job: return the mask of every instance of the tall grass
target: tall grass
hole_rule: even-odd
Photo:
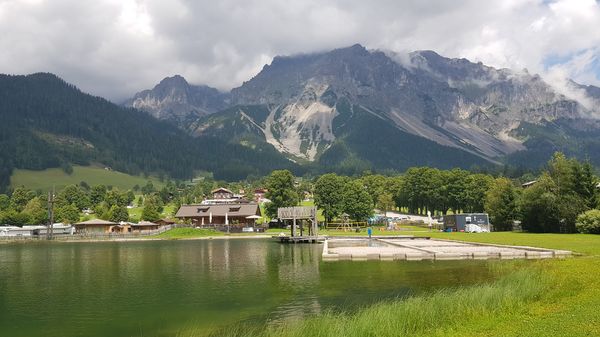
[[[503,315],[508,312],[519,312],[523,305],[538,299],[551,283],[547,274],[540,272],[539,268],[524,268],[507,275],[493,283],[461,288],[449,288],[427,295],[395,300],[374,305],[352,313],[336,312],[332,311],[300,321],[293,321],[276,326],[256,326],[238,325],[215,331],[197,331],[193,329],[177,334],[182,337],[201,336],[231,336],[238,337],[261,336],[307,337],[344,336],[352,337],[385,336],[428,336],[450,332],[462,325],[475,323],[479,325],[493,322],[495,315]]]

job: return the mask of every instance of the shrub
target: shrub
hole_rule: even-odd
[[[576,226],[579,232],[584,233],[596,234],[600,234],[600,210],[596,209],[593,209],[580,214],[577,218]]]

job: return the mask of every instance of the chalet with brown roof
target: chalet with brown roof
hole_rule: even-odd
[[[211,191],[213,198],[214,199],[231,199],[234,197],[234,193],[230,190],[222,187]]]
[[[258,204],[248,203],[239,203],[235,204],[216,204],[182,205],[175,216],[177,219],[191,220],[193,225],[223,225],[227,224],[240,227],[251,226],[255,225],[255,220],[261,216]]]

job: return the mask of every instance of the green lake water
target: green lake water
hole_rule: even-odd
[[[326,310],[351,311],[376,302],[427,292],[444,287],[453,287],[489,281],[495,276],[493,265],[500,262],[468,261],[407,262],[403,261],[325,262],[321,260],[322,245],[283,245],[267,239],[220,240],[77,243],[40,242],[0,245],[0,337],[139,336],[174,336],[190,330],[201,331],[236,324],[275,324],[317,314]]]

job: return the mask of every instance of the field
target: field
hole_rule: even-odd
[[[249,336],[461,336],[549,336],[600,336],[600,253],[600,235],[572,234],[490,233],[486,234],[448,233],[413,231],[414,235],[479,242],[535,246],[570,250],[583,255],[575,258],[532,261],[510,261],[498,265],[499,280],[492,283],[468,287],[455,286],[429,295],[413,297],[405,300],[389,300],[363,309],[356,313],[326,312],[320,315],[276,326],[253,327],[233,326],[224,331],[212,332],[208,335]],[[182,336],[205,336],[205,331],[186,331]]]
[[[132,189],[135,185],[144,186],[148,181],[152,181],[153,185],[158,188],[162,187],[164,184],[157,179],[152,177],[146,178],[139,176],[134,176],[119,172],[106,170],[100,167],[86,166],[73,166],[73,173],[69,175],[59,168],[48,169],[39,171],[16,169],[11,177],[11,187],[24,186],[34,191],[38,190],[45,191],[51,190],[54,186],[58,191],[67,185],[78,184],[84,180],[90,186],[101,184],[115,187],[121,190],[127,190]]]

